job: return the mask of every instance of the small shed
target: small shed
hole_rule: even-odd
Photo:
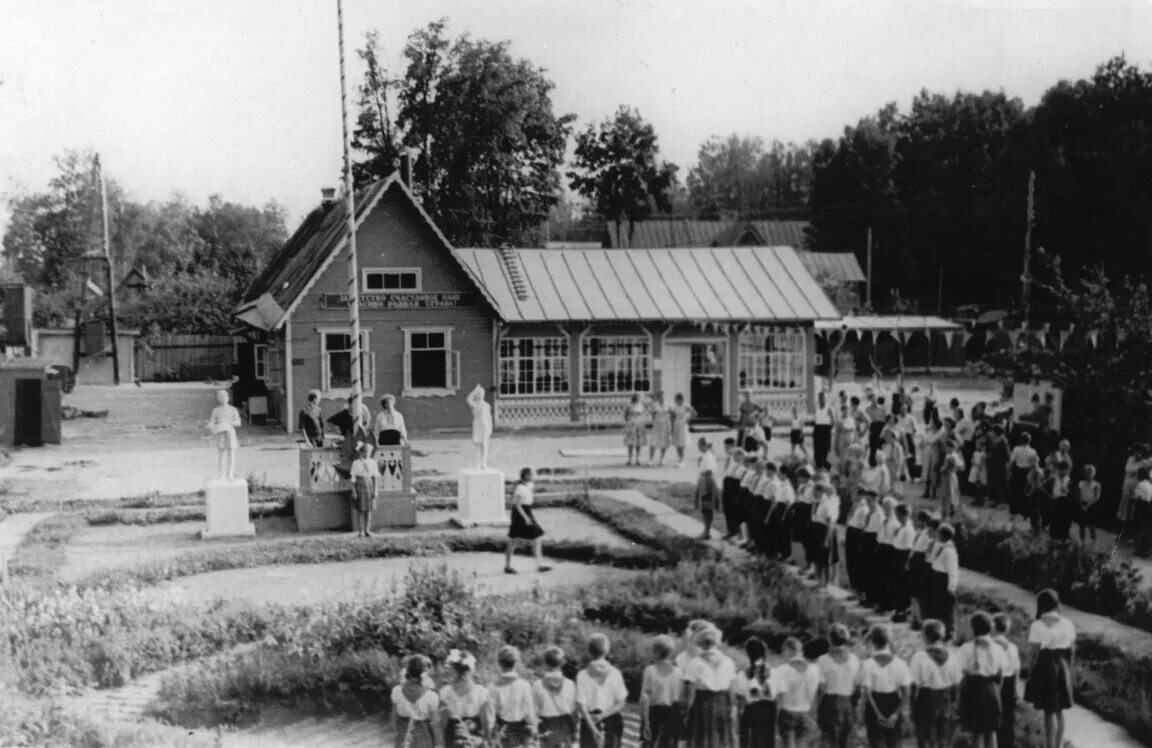
[[[46,443],[57,444],[61,443],[61,407],[62,383],[53,368],[53,362],[45,359],[19,358],[0,362],[0,444],[7,446],[40,446]]]

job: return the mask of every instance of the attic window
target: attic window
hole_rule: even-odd
[[[398,293],[409,293],[420,292],[422,289],[421,268],[368,268],[363,270],[362,291],[367,292]]]

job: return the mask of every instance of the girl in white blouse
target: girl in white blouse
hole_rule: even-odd
[[[1064,711],[1072,707],[1072,674],[1076,633],[1073,624],[1059,614],[1059,597],[1055,590],[1047,589],[1039,593],[1037,600],[1037,620],[1033,622],[1029,630],[1028,643],[1036,645],[1037,656],[1025,689],[1025,699],[1045,713],[1045,748],[1061,748],[1064,744]]]
[[[925,647],[913,655],[909,664],[911,683],[913,718],[918,744],[923,748],[952,748],[953,712],[957,689],[961,681],[962,673],[956,656],[950,653],[944,644],[945,628],[942,622],[931,619],[923,623],[922,636]]]
[[[862,663],[860,681],[869,744],[874,748],[898,748],[901,742],[906,698],[912,680],[907,664],[891,652],[889,629],[884,626],[875,626],[869,631],[868,640],[873,655]]]
[[[814,506],[809,527],[809,537],[810,559],[814,566],[817,582],[825,587],[832,580],[831,571],[839,561],[838,540],[836,533],[836,523],[840,509],[840,500],[833,487],[829,483],[817,482],[814,486]]]
[[[602,634],[592,634],[586,647],[591,660],[578,674],[576,680],[576,703],[581,716],[580,748],[620,748],[623,736],[623,718],[621,713],[627,702],[627,691],[620,671],[606,659],[610,649],[607,637]]]
[[[685,675],[688,682],[688,745],[701,748],[733,748],[734,711],[732,706],[731,689],[736,676],[736,668],[732,660],[719,649],[720,633],[714,628],[706,628],[696,636],[698,654],[688,662]]]
[[[1000,690],[1006,658],[1003,649],[991,641],[992,623],[990,616],[983,612],[976,612],[969,621],[974,639],[961,646],[957,655],[963,672],[959,709],[960,722],[963,729],[972,735],[974,748],[997,748],[997,733],[1000,726],[1002,710]]]
[[[820,676],[820,687],[817,697],[818,704],[817,719],[824,745],[834,748],[848,748],[855,721],[853,701],[861,666],[858,657],[850,651],[850,633],[843,624],[834,624],[829,631],[830,651],[818,658],[816,665]]]
[[[777,725],[785,748],[796,748],[799,741],[804,741],[811,732],[813,726],[811,717],[820,685],[820,669],[804,657],[802,645],[798,639],[790,637],[783,642],[782,653],[787,661],[772,671],[777,704]]]
[[[680,700],[683,694],[683,672],[674,664],[675,643],[668,635],[660,635],[652,642],[652,649],[655,661],[643,669],[640,703],[643,720],[641,734],[651,748],[677,748],[683,723]]]
[[[539,748],[570,748],[575,740],[577,731],[575,685],[573,681],[565,677],[562,671],[565,661],[563,650],[553,645],[544,652],[543,657],[546,673],[532,685],[532,692],[538,720]]]
[[[992,641],[1004,650],[1005,662],[1004,675],[1001,686],[1001,698],[1002,716],[1000,729],[998,733],[997,748],[1013,748],[1015,732],[1015,713],[1018,699],[1017,688],[1017,681],[1021,666],[1018,647],[1007,638],[1011,628],[1011,620],[1007,614],[998,613],[993,616],[993,633]]]
[[[767,648],[763,641],[755,636],[745,642],[745,651],[749,664],[747,668],[738,672],[732,684],[732,694],[737,715],[737,744],[741,746],[772,746],[775,741],[777,713],[771,671],[767,663]]]
[[[455,678],[452,683],[443,687],[439,694],[443,724],[444,745],[448,748],[467,748],[472,745],[474,740],[489,734],[491,723],[491,709],[487,689],[475,682],[476,659],[470,652],[452,649],[445,662],[453,669]]]
[[[504,646],[497,653],[497,663],[501,671],[490,690],[490,703],[495,716],[495,732],[502,737],[499,745],[515,748],[528,745],[537,728],[537,717],[530,684],[518,675],[517,668],[520,661],[519,651],[516,647]]]
[[[393,728],[396,736],[397,744],[409,746],[413,748],[434,748],[436,742],[433,726],[438,717],[439,699],[436,693],[423,684],[432,664],[424,655],[412,655],[406,661],[404,667],[405,682],[394,687],[391,691]]]

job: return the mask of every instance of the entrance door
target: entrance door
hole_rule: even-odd
[[[724,376],[725,346],[723,342],[714,343],[695,343],[691,345],[691,403],[700,419],[717,420],[724,418]]]
[[[676,394],[681,394],[690,400],[690,394],[692,377],[691,364],[691,346],[684,344],[667,343],[664,347],[662,362],[663,367],[661,388],[664,393],[666,403],[671,403]]]
[[[41,411],[41,381],[37,379],[17,379],[15,382],[14,445],[40,446],[43,442]]]

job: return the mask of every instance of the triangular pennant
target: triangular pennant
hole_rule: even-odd
[[[946,330],[942,332],[945,343],[945,348],[951,348],[952,344],[955,334],[955,330]]]
[[[1003,319],[998,321],[998,326],[999,330],[1003,331],[1005,328]]]
[[[1076,327],[1075,323],[1071,323],[1067,331],[1069,338],[1072,334]]]
[[[1093,348],[1097,347],[1098,339],[1098,330],[1090,330],[1087,334],[1087,338]]]
[[[966,346],[973,337],[973,333],[969,332],[962,332],[962,346]]]
[[[1010,330],[1007,332],[1008,336],[1013,348],[1015,348],[1023,330]]]
[[[1071,330],[1066,331],[1060,331],[1058,334],[1058,349],[1063,350],[1071,334]]]
[[[1047,330],[1039,330],[1035,332],[1036,337],[1038,340],[1041,348],[1046,347],[1047,334]]]
[[[995,337],[996,333],[995,330],[990,329],[985,332],[985,344],[987,345],[991,343]]]
[[[901,329],[901,330],[896,331],[896,335],[902,345],[906,343],[908,334],[906,330]]]
[[[1126,339],[1128,334],[1126,330],[1121,328],[1117,328],[1116,335],[1117,343],[1123,343]]]

